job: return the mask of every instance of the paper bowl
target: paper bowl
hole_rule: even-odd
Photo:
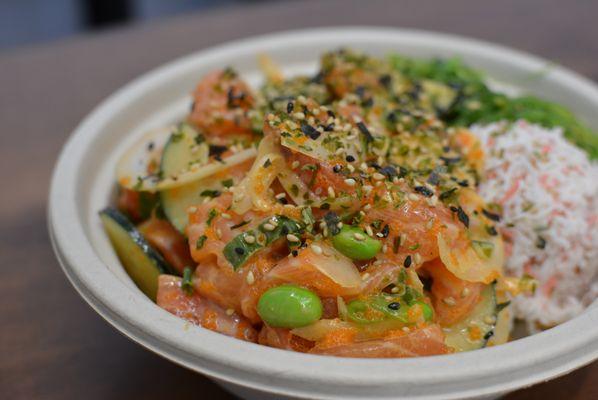
[[[420,58],[459,56],[468,64],[487,72],[492,78],[517,88],[567,105],[591,126],[598,128],[598,89],[592,82],[541,59],[496,45],[448,35],[408,30],[368,28],[344,28],[340,29],[315,29],[273,34],[226,44],[179,59],[142,76],[118,91],[93,110],[77,128],[65,146],[56,165],[51,186],[49,206],[49,224],[55,252],[66,275],[83,298],[114,327],[144,347],[170,360],[214,379],[245,398],[392,399],[454,399],[494,397],[509,391],[556,377],[593,361],[598,355],[598,308],[592,307],[573,320],[541,333],[499,346],[460,354],[406,359],[347,359],[310,355],[279,350],[241,341],[189,324],[158,307],[140,292],[123,270],[101,227],[98,212],[110,202],[114,187],[114,165],[128,145],[146,131],[179,120],[187,111],[191,101],[189,94],[204,73],[230,64],[255,85],[259,80],[256,55],[268,53],[290,73],[314,71],[321,52],[348,46],[380,57],[393,51]]]

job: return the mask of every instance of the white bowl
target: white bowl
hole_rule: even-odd
[[[598,307],[592,307],[576,318],[553,329],[500,346],[459,354],[407,359],[346,359],[289,352],[237,340],[187,323],[156,306],[138,290],[123,270],[102,229],[97,212],[110,202],[114,184],[114,164],[130,142],[146,131],[180,119],[189,108],[189,94],[204,73],[231,64],[253,83],[260,81],[255,55],[267,52],[290,73],[314,71],[321,52],[345,46],[381,56],[394,51],[417,57],[459,56],[468,64],[487,72],[492,78],[518,88],[567,105],[594,128],[598,128],[598,88],[590,81],[538,58],[488,43],[441,34],[394,29],[346,28],[342,29],[315,29],[275,34],[239,41],[200,52],[172,62],[137,79],[108,98],[79,125],[64,148],[55,168],[51,186],[49,209],[50,229],[56,254],[67,276],[81,295],[95,310],[120,331],[143,346],[177,363],[211,377],[234,392],[247,398],[391,399],[455,399],[492,397],[561,375],[598,358]]]

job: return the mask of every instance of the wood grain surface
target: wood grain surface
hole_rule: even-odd
[[[417,1],[335,1],[268,3],[257,6],[229,8],[201,14],[194,14],[127,28],[80,36],[60,42],[0,53],[0,176],[2,184],[0,200],[0,399],[176,399],[180,398],[229,399],[234,398],[205,378],[161,359],[120,335],[79,298],[62,273],[53,255],[46,228],[46,201],[51,170],[61,147],[74,127],[102,99],[134,77],[178,56],[233,39],[280,30],[305,27],[351,25],[375,25],[416,28],[455,33],[492,41],[535,53],[598,80],[598,23],[598,1],[533,0],[529,1],[507,0],[491,2],[459,0],[431,2]],[[563,377],[508,395],[507,399],[598,399],[598,362]]]

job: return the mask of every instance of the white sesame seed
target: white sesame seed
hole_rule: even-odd
[[[353,173],[355,171],[355,167],[354,169],[353,165],[349,164],[348,163],[347,168],[349,171],[349,172]]]
[[[365,185],[361,188],[365,191],[364,192],[368,193],[372,191],[373,190],[373,186],[369,185]]]
[[[233,315],[235,311],[233,310],[235,309],[230,308],[226,310],[226,314],[229,316]]]
[[[263,229],[265,229],[267,231],[273,231],[275,228],[276,227],[269,223],[267,223],[263,225]]]
[[[418,201],[419,199],[419,197],[417,195],[413,193],[409,193],[408,195],[408,199],[414,201]]]
[[[365,229],[367,234],[370,236],[373,236],[374,234],[372,229],[371,226],[367,225]]]
[[[395,286],[391,289],[391,293],[397,293],[399,292],[399,288]]]
[[[362,234],[357,232],[353,234],[354,238],[359,241],[361,241],[365,240],[365,236]]]
[[[443,298],[443,302],[448,305],[451,306],[457,305],[456,304],[456,302],[454,298],[449,296],[450,297],[447,297]]]
[[[345,183],[350,186],[354,186],[356,183],[355,179],[351,178],[349,178],[344,180]]]
[[[252,271],[249,271],[246,276],[246,281],[248,285],[253,285],[255,283],[255,279],[254,275]]]
[[[372,207],[371,204],[367,204],[362,208],[367,211],[368,209],[369,211]]]
[[[495,323],[496,321],[496,317],[488,315],[484,318],[484,322],[489,325],[491,325]]]
[[[291,163],[291,168],[294,169],[298,168],[300,164],[300,162],[298,161],[293,161],[292,165]]]
[[[313,244],[311,247],[314,252],[315,253],[319,255],[323,254],[322,253],[322,248],[320,246]]]
[[[256,238],[252,235],[248,235],[244,236],[244,241],[249,244],[251,244],[255,243]]]
[[[300,240],[296,235],[292,234],[288,234],[287,233],[286,238],[289,242],[299,242]]]
[[[422,259],[420,254],[419,253],[415,253],[414,256],[414,260],[416,264],[421,264]]]
[[[385,179],[385,176],[383,174],[376,172],[372,175],[372,176],[374,180],[380,181]]]
[[[364,162],[363,161],[360,165],[360,169],[364,172],[367,172],[368,168],[367,164]]]
[[[305,114],[302,112],[297,112],[293,114],[293,117],[300,120],[305,119]]]
[[[464,298],[468,296],[471,292],[471,290],[467,287],[465,287],[461,292],[461,297]]]
[[[278,193],[275,197],[275,198],[280,200],[281,199],[285,198],[286,197],[286,193],[282,192],[283,193]]]
[[[332,186],[329,186],[328,189],[328,196],[331,198],[335,198],[335,192]]]
[[[227,213],[221,213],[221,216],[226,219],[231,219],[231,215]]]
[[[370,276],[370,274],[366,272],[366,274],[365,272],[362,276],[362,280],[364,281],[367,280]]]
[[[407,239],[407,235],[405,233],[401,233],[403,234],[400,234],[400,243],[401,245],[405,244],[405,243]]]

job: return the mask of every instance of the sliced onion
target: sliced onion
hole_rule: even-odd
[[[322,253],[311,252],[308,256],[308,262],[338,285],[344,288],[351,289],[360,290],[362,282],[361,276],[354,264],[350,259],[339,252],[331,246],[323,242],[314,242],[322,249]]]
[[[471,241],[462,237],[449,241],[445,239],[440,232],[437,237],[440,258],[449,271],[459,278],[471,282],[480,282],[488,284],[501,276],[504,259],[504,252],[502,240],[499,235],[490,239],[494,248],[490,257],[482,257],[473,247]]]
[[[153,179],[149,176],[148,167],[153,161],[156,165],[157,170],[163,148],[169,139],[174,127],[169,126],[150,131],[132,145],[123,155],[117,164],[116,168],[116,172],[118,183],[122,186],[131,189],[135,189],[139,186],[139,182],[138,178],[144,178],[143,184],[158,180],[158,178]]]
[[[268,190],[278,175],[278,172],[284,163],[283,157],[276,149],[271,138],[268,136],[261,141],[257,151],[256,159],[249,172],[243,180],[234,190],[233,201],[231,209],[238,214],[243,214],[252,209],[267,212],[276,204],[273,198],[268,194]]]
[[[322,319],[312,324],[304,327],[292,329],[291,333],[304,339],[317,342],[325,338],[330,333],[340,329],[352,329],[354,328],[353,324],[336,319]]]

